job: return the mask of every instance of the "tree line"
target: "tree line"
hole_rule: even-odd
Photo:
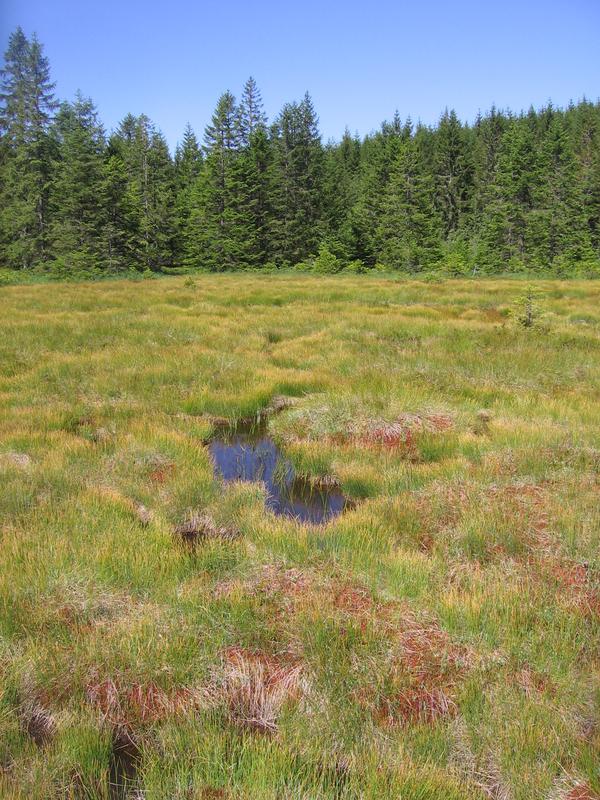
[[[519,114],[493,108],[470,124],[463,123],[452,110],[445,110],[435,127],[395,117],[362,139],[346,130],[340,141],[322,144],[315,107],[308,93],[298,102],[286,103],[274,121],[269,124],[256,82],[249,78],[238,101],[228,90],[219,99],[201,144],[188,124],[173,157],[161,132],[146,116],[127,115],[108,136],[91,99],[78,94],[72,102],[58,103],[41,43],[18,28],[10,37],[1,76],[0,109],[0,266],[16,270],[41,270],[60,276],[140,271],[267,269],[291,267],[324,271],[386,269],[410,273],[439,270],[455,275],[526,271],[560,275],[600,273],[600,103],[584,100],[563,109],[551,105]]]

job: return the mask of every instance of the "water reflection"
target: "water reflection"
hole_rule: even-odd
[[[259,419],[232,427],[219,425],[208,444],[215,468],[215,473],[227,481],[259,481],[265,484],[267,492],[266,507],[275,514],[295,518],[302,522],[313,524],[323,523],[338,515],[349,506],[349,502],[337,486],[316,487],[303,477],[296,475],[292,464],[282,453],[274,441],[268,434],[265,423]]]

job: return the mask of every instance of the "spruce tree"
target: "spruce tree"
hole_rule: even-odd
[[[57,104],[54,98],[54,85],[50,79],[49,65],[41,45],[35,36],[29,41],[20,27],[10,37],[1,76],[0,107],[0,127],[3,142],[1,171],[0,218],[0,237],[6,265],[16,268],[28,268],[48,257],[48,202],[52,153],[52,143],[49,136],[49,129]]]
[[[481,257],[484,267],[490,271],[497,271],[503,268],[523,268],[527,262],[531,215],[535,208],[535,188],[539,183],[539,157],[534,144],[534,132],[524,117],[512,121],[503,135],[498,155],[495,183],[491,189],[491,198],[483,213],[481,224]]]
[[[176,220],[174,168],[165,137],[161,132],[153,127],[148,152],[148,178],[145,189],[142,233],[145,239],[145,260],[146,268],[156,271],[162,271],[174,265],[176,234]]]
[[[322,208],[323,152],[318,126],[318,119],[310,97],[307,92],[301,103],[287,103],[272,127],[272,134],[274,150],[273,175],[273,198],[274,212],[272,230],[272,237],[274,258],[281,263],[297,264],[312,254],[316,254],[323,231],[321,215]]]
[[[66,266],[72,265],[73,270],[101,267],[105,257],[103,228],[106,223],[106,206],[103,190],[105,136],[92,101],[78,94],[74,103],[63,103],[57,116],[53,131],[57,144],[57,156],[54,167],[50,198],[52,217],[50,236],[52,255],[62,260]]]
[[[103,256],[107,271],[121,271],[138,268],[138,211],[137,196],[132,190],[126,166],[121,156],[110,144],[105,155],[103,167],[101,195],[104,209],[105,221],[102,232],[103,240]]]
[[[404,142],[394,163],[382,206],[382,215],[377,232],[379,248],[379,260],[391,268],[414,272],[433,267],[441,256],[442,224],[434,204],[433,177],[425,172],[416,143],[409,140]]]
[[[185,129],[182,143],[177,146],[175,156],[176,210],[177,243],[176,248],[178,257],[184,266],[188,266],[187,255],[190,250],[190,244],[188,237],[191,231],[190,222],[193,211],[195,185],[201,172],[203,162],[202,153],[195,135],[191,127],[188,123]]]
[[[176,182],[177,189],[187,189],[195,182],[199,175],[202,167],[202,153],[195,134],[189,123],[185,127],[182,143],[177,145],[174,162]]]
[[[236,167],[238,182],[238,194],[236,206],[238,213],[238,227],[243,240],[243,257],[244,265],[255,268],[263,266],[269,260],[271,252],[271,244],[270,240],[272,213],[271,193],[272,185],[272,147],[266,129],[261,125],[252,132],[248,144],[239,155]]]
[[[348,218],[350,258],[360,260],[369,266],[375,265],[380,248],[377,239],[377,231],[383,212],[383,201],[393,165],[403,142],[402,127],[383,123],[380,132],[366,138],[362,144],[360,156],[360,165],[357,171],[356,199],[350,211]]]
[[[562,114],[554,113],[549,121],[542,140],[539,145],[540,165],[539,179],[534,188],[534,209],[529,215],[527,235],[527,258],[531,266],[541,269],[551,266],[556,259],[572,264],[592,257],[592,247],[578,165]]]
[[[357,198],[357,175],[360,162],[360,141],[349,133],[347,127],[340,143],[329,143],[326,147],[324,153],[323,202],[323,215],[327,240],[337,256],[344,261],[348,261],[353,247],[350,219],[350,212]]]
[[[593,105],[584,100],[577,110],[579,112],[576,117],[574,134],[578,148],[580,168],[580,180],[583,203],[591,244],[595,258],[600,260],[600,103]]]
[[[238,114],[238,125],[240,144],[243,147],[247,147],[250,143],[253,134],[260,129],[266,129],[267,119],[263,109],[263,103],[261,94],[253,77],[249,77],[244,86],[241,100],[239,105]]]
[[[444,111],[435,134],[434,156],[434,165],[436,185],[436,205],[442,218],[446,236],[456,232],[465,222],[471,206],[473,175],[473,161],[468,130],[463,128],[454,111]]]
[[[175,218],[175,185],[174,168],[165,139],[145,115],[138,117],[127,115],[110,141],[111,152],[123,162],[127,176],[127,184],[122,204],[127,210],[126,220],[128,228],[120,238],[127,240],[136,267],[156,271],[171,267],[174,262],[176,231]]]
[[[205,129],[204,142],[205,159],[204,168],[194,191],[192,212],[189,224],[188,240],[189,244],[186,260],[188,264],[216,271],[238,268],[245,265],[245,243],[240,225],[238,205],[240,193],[241,173],[238,161],[240,143],[237,108],[234,96],[228,90],[220,97],[210,122]]]

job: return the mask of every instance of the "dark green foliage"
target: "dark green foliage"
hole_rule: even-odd
[[[351,136],[347,128],[339,145],[334,143],[327,144],[324,155],[323,208],[323,215],[328,237],[337,240],[347,260],[353,244],[350,212],[356,202],[358,186],[357,175],[361,158],[361,145],[359,139]]]
[[[127,246],[133,266],[154,271],[160,271],[173,265],[176,232],[175,223],[175,181],[174,168],[165,139],[144,114],[139,117],[127,115],[110,141],[110,150],[123,165],[126,178],[122,199],[122,211],[128,227],[122,232],[127,240]]]
[[[177,236],[176,251],[184,256],[183,261],[186,262],[186,257],[192,250],[192,244],[190,240],[191,228],[191,219],[194,212],[194,195],[195,187],[202,170],[203,160],[201,150],[194,132],[188,122],[185,130],[182,143],[177,146],[175,154],[176,217]]]
[[[53,255],[64,263],[67,269],[82,270],[91,270],[102,267],[106,254],[107,198],[103,191],[105,138],[92,101],[79,95],[73,104],[63,103],[55,121],[54,134],[56,141],[56,159],[53,166],[50,199],[51,222],[49,239]]]
[[[246,242],[243,234],[242,217],[239,206],[240,195],[243,181],[239,156],[240,138],[237,107],[234,96],[228,91],[220,97],[210,123],[206,128],[204,137],[205,165],[195,187],[186,262],[192,266],[218,271],[237,268],[244,264]]]
[[[323,150],[318,129],[318,120],[310,97],[307,92],[301,103],[287,103],[271,129],[274,151],[273,182],[272,252],[276,262],[294,264],[302,261],[317,250],[322,233],[323,161]]]
[[[126,270],[135,266],[137,249],[137,204],[130,188],[128,174],[124,161],[118,153],[109,147],[105,159],[100,190],[105,206],[105,223],[103,228],[104,250],[104,259],[109,272]]]
[[[464,225],[472,204],[473,168],[472,136],[470,129],[462,126],[454,111],[446,111],[440,120],[435,137],[433,151],[433,165],[435,184],[435,201],[442,218],[445,234],[450,235]]]
[[[435,266],[440,259],[442,236],[442,221],[435,207],[433,180],[424,168],[424,162],[414,141],[409,139],[403,143],[394,163],[382,205],[382,212],[377,233],[378,248],[381,262],[390,268],[413,272]]]
[[[267,124],[267,119],[263,109],[262,97],[256,83],[252,77],[249,77],[244,87],[242,97],[238,111],[238,121],[237,119],[240,143],[243,148],[249,145],[254,134],[261,130],[266,130]]]
[[[0,128],[2,135],[1,162],[0,224],[1,262],[7,266],[17,268],[28,268],[48,257],[48,201],[53,154],[49,128],[56,105],[53,94],[54,84],[50,82],[48,62],[35,35],[30,42],[19,27],[10,37],[3,70],[0,97]]]
[[[11,35],[5,57],[0,98],[0,266],[16,269],[42,268],[59,275],[88,275],[130,270],[161,272],[173,268],[221,270],[295,267],[321,272],[364,271],[376,266],[411,273],[434,270],[453,276],[517,271],[562,276],[600,273],[600,104],[584,100],[563,110],[549,105],[517,116],[494,107],[471,126],[460,121],[453,110],[446,110],[435,128],[403,121],[398,114],[362,140],[346,131],[339,142],[321,143],[316,111],[308,94],[299,102],[287,103],[270,127],[264,112],[261,94],[253,77],[247,80],[238,104],[230,91],[221,95],[201,146],[189,124],[172,159],[163,136],[147,117],[127,115],[107,141],[92,102],[80,96],[57,109],[47,61],[35,36],[30,41],[20,28]]]

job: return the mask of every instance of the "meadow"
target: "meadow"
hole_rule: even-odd
[[[416,281],[387,276],[226,275],[0,287],[0,797],[18,799],[87,798],[318,800],[381,798],[408,800],[589,800],[600,797],[600,283],[538,280],[540,315],[528,328],[512,312],[525,287],[519,279]],[[307,525],[268,512],[261,483],[219,481],[206,444],[217,424],[254,417],[273,405],[267,430],[300,474],[316,485],[338,485],[353,504],[325,525]]]

